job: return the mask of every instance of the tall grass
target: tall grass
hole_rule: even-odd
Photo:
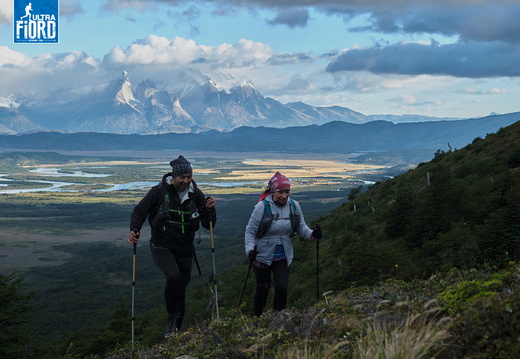
[[[438,320],[429,320],[427,315],[416,314],[408,317],[403,324],[386,324],[378,321],[374,321],[366,326],[366,335],[359,340],[357,346],[354,350],[353,359],[411,359],[434,358],[441,352],[445,343],[450,338],[449,329],[450,323],[449,319],[445,318]]]

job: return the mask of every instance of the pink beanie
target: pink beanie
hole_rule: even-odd
[[[283,175],[278,171],[275,174],[270,180],[268,184],[268,186],[272,192],[279,190],[289,190],[290,188],[290,181],[287,177]]]

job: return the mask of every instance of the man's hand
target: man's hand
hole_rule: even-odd
[[[206,206],[207,208],[211,208],[215,207],[216,203],[216,201],[214,197],[206,197]]]
[[[139,235],[140,237],[140,232],[136,230],[134,230],[130,232],[128,236],[128,242],[131,244],[136,244],[138,243]]]

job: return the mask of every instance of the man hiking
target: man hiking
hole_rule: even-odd
[[[164,175],[161,182],[152,188],[148,192],[135,207],[131,215],[129,243],[136,244],[140,235],[140,230],[147,217],[151,227],[150,246],[155,263],[165,276],[166,282],[164,292],[165,303],[168,314],[165,336],[166,338],[180,329],[185,313],[185,301],[186,289],[191,277],[191,271],[194,258],[194,242],[195,233],[201,224],[206,229],[210,229],[210,221],[214,227],[216,221],[215,198],[205,196],[192,179],[192,166],[182,155],[170,162],[173,171]]]

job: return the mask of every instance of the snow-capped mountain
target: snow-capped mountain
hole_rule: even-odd
[[[79,99],[77,110],[71,114],[69,130],[91,132],[126,133],[144,133],[153,129],[140,110],[141,103],[135,99],[130,81],[126,72],[123,72],[122,78],[112,82],[107,86],[105,90],[90,96],[84,99]]]
[[[78,95],[64,99],[65,97],[51,96],[41,101],[21,100],[20,110],[29,118],[39,125],[42,129],[72,131],[115,133],[145,133],[152,129],[147,119],[142,115],[139,108],[140,104],[134,97],[131,83],[125,71],[122,77],[86,94]]]
[[[257,127],[264,126],[281,128],[286,127],[312,124],[314,120],[306,115],[270,98],[264,98],[251,82],[245,81],[235,85],[228,90],[219,90],[214,82],[209,79],[205,82],[195,81],[189,79],[184,86],[172,89],[178,97],[182,106],[203,129],[210,129],[229,130],[243,126]]]
[[[148,120],[153,132],[160,133],[168,133],[172,132],[179,133],[184,133],[193,131],[198,129],[198,125],[189,114],[181,106],[178,98],[164,90],[160,90],[149,80],[145,80],[138,84],[136,91],[135,96],[139,104],[140,113]]]
[[[283,104],[271,98],[264,97],[248,79],[236,80],[229,76],[224,79],[226,86],[219,87],[211,78],[199,73],[183,72],[174,78],[164,79],[158,84],[148,79],[140,82],[136,87],[131,83],[129,75],[125,70],[120,77],[103,85],[86,94],[61,96],[50,96],[44,102],[30,99],[9,99],[20,105],[15,109],[30,121],[34,122],[34,126],[0,131],[4,133],[15,133],[31,131],[36,129],[131,134],[188,133],[196,133],[210,130],[229,131],[239,127],[270,127],[281,128],[325,123],[335,121],[362,123],[370,121],[369,117],[343,107],[314,107],[301,103]],[[0,118],[4,119],[9,116],[0,114]]]
[[[33,131],[41,128],[32,121],[27,118],[19,109],[20,105],[15,98],[13,94],[7,97],[0,97],[0,134],[13,134]]]

